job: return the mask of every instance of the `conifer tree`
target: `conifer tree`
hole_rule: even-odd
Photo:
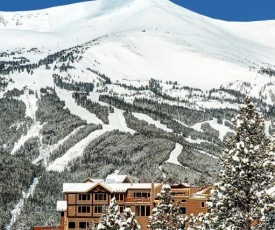
[[[160,201],[157,207],[152,210],[152,216],[149,217],[149,222],[147,226],[147,227],[152,229],[155,230],[184,230],[185,228],[185,223],[187,219],[180,216],[179,211],[179,207],[173,205],[171,197],[171,187],[168,185],[163,185],[161,192],[159,195]]]
[[[100,219],[100,222],[97,229],[100,230],[119,230],[121,225],[121,221],[122,221],[119,211],[119,208],[116,202],[115,197],[113,197],[110,202],[110,205],[104,210],[102,215]]]
[[[135,218],[135,213],[132,212],[130,208],[125,208],[124,212],[123,212],[125,220],[126,221],[123,221],[121,229],[126,230],[140,230],[141,228],[141,226],[140,226]]]
[[[211,229],[209,223],[209,213],[203,214],[204,213],[199,213],[198,216],[194,216],[192,213],[189,217],[189,225],[187,230],[209,230]]]
[[[234,230],[247,230],[252,229],[252,222],[260,219],[262,215],[260,208],[261,201],[257,195],[259,191],[262,191],[267,179],[263,165],[265,157],[265,147],[267,143],[264,126],[264,121],[262,116],[255,108],[248,97],[245,100],[245,106],[240,108],[240,112],[233,121],[236,126],[235,134],[226,140],[223,156],[221,158],[221,169],[218,176],[219,180],[212,192],[212,197],[209,203],[211,210],[210,218],[212,229],[221,230],[227,229]]]
[[[261,200],[260,204],[260,210],[262,215],[260,220],[259,227],[259,228],[267,230],[271,230],[275,228],[275,134],[273,134],[273,136],[272,140],[269,144],[266,149],[266,156],[263,165],[265,172],[266,177],[266,181],[263,182],[264,188],[264,189],[258,193],[259,199]]]

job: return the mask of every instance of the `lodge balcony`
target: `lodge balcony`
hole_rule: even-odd
[[[130,197],[126,197],[125,200],[125,202],[132,203],[149,203],[151,202],[151,198],[142,198]]]

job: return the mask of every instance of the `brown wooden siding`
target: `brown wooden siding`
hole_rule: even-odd
[[[60,227],[58,226],[37,226],[33,227],[33,230],[60,230]]]

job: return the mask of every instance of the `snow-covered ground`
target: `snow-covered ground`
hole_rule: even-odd
[[[63,171],[68,164],[70,162],[78,157],[83,155],[84,150],[88,145],[91,142],[98,137],[106,132],[111,131],[116,129],[125,132],[129,132],[132,134],[136,132],[136,131],[129,128],[127,126],[125,118],[123,114],[124,111],[116,108],[114,108],[114,113],[110,113],[108,117],[109,121],[109,125],[103,124],[102,130],[96,130],[90,134],[85,138],[79,142],[65,153],[64,155],[58,158],[47,167],[47,170],[59,171]],[[74,109],[76,105],[75,101],[71,99],[70,95],[63,90],[63,93],[58,93],[62,98],[65,102],[65,105],[70,109],[72,109],[72,113],[76,114]],[[99,101],[99,93],[90,93],[89,98],[93,101],[97,102],[103,105],[110,106],[105,103]],[[89,112],[84,109],[85,111],[78,114],[83,119],[89,116]],[[48,153],[44,154],[47,155]]]
[[[38,100],[35,95],[35,91],[34,94],[29,94],[28,90],[25,90],[24,94],[20,96],[20,98],[26,105],[26,115],[34,120],[34,122],[36,121],[35,114],[36,111],[38,107],[37,106],[37,100]],[[28,87],[31,90],[36,90],[36,88]]]
[[[165,131],[169,132],[173,132],[173,130],[168,128],[167,125],[164,125],[160,123],[160,121],[152,119],[151,117],[145,114],[139,113],[133,113],[134,116],[140,120],[143,120],[149,123],[149,124],[153,124],[154,125],[158,128],[163,129]]]
[[[223,124],[224,122],[224,120],[222,124],[218,123],[216,118],[213,119],[205,122],[200,123],[196,123],[196,124],[192,126],[192,128],[198,131],[203,132],[202,128],[201,130],[201,125],[205,123],[209,123],[211,127],[218,131],[219,131],[219,136],[220,140],[224,141],[223,140],[223,139],[227,132],[232,132],[232,130],[228,127]]]
[[[178,157],[181,153],[183,148],[183,146],[177,143],[176,142],[175,148],[171,153],[169,159],[165,162],[171,163],[182,166],[178,161]]]
[[[59,158],[58,158],[47,167],[48,171],[52,170],[53,171],[63,171],[68,164],[70,162],[76,158],[83,155],[84,150],[89,144],[91,142],[98,137],[106,132],[111,131],[117,129],[121,131],[126,132],[135,133],[136,131],[129,128],[127,126],[125,119],[123,115],[123,111],[118,109],[114,108],[115,112],[110,114],[109,116],[109,120],[110,124],[108,125],[103,125],[103,129],[99,130],[96,130],[79,142],[65,153],[64,155]]]
[[[39,181],[39,177],[33,179],[33,182],[30,186],[27,192],[22,191],[22,197],[17,203],[14,208],[11,212],[11,218],[9,223],[6,227],[6,230],[10,230],[13,224],[16,222],[17,218],[20,214],[24,205],[25,199],[26,201],[29,197],[29,196],[33,195],[35,188],[37,185]]]
[[[96,130],[89,135],[85,138],[83,139],[70,149],[62,156],[59,158],[58,158],[47,167],[47,170],[50,171],[63,171],[68,164],[70,162],[74,159],[83,155],[83,152],[90,142],[104,133],[108,131],[111,131],[110,127],[105,127],[105,128],[100,130]]]
[[[70,111],[73,114],[81,118],[82,119],[87,121],[87,123],[102,124],[104,123],[94,114],[89,112],[89,111],[82,107],[77,105],[77,104],[72,96],[72,92],[70,91],[65,90],[57,88],[56,91],[56,92],[58,96],[61,100],[65,101],[66,106]]]
[[[183,167],[191,171],[195,171],[194,170],[186,166],[183,166],[178,160],[178,156],[181,154],[183,147],[181,144],[176,143],[175,148],[170,154],[170,156],[168,160],[164,162],[175,164]],[[162,172],[162,166],[161,166],[159,168]],[[164,179],[166,176],[164,173],[163,175]]]
[[[208,142],[208,141],[200,139],[197,139],[195,140],[190,137],[185,138],[186,141],[192,143],[200,144],[204,142]]]
[[[213,158],[217,159],[219,158],[215,156],[204,151],[200,150],[198,150],[199,152]]]
[[[18,141],[16,142],[15,143],[12,151],[11,152],[12,155],[14,155],[14,153],[18,150],[19,150],[20,147],[23,146],[26,141],[31,138],[35,137],[39,137],[39,133],[43,126],[44,125],[40,125],[39,122],[37,122],[33,124],[27,132],[27,134],[26,135],[22,135]]]
[[[42,145],[40,149],[40,155],[31,163],[35,164],[40,163],[38,162],[43,161],[44,165],[47,166],[48,164],[48,159],[52,152],[54,151],[66,141],[80,129],[85,126],[81,126],[77,128],[74,131],[64,138],[57,143],[49,146],[47,145]],[[42,138],[40,135],[40,139]]]

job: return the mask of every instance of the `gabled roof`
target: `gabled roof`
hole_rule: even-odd
[[[114,192],[112,190],[107,184],[98,182],[99,183],[94,183],[88,182],[90,183],[64,183],[63,186],[63,192],[66,193],[73,193],[75,192],[84,193],[89,191],[97,186],[101,186],[102,187],[110,192]]]
[[[82,182],[84,183],[88,183],[89,182],[94,183],[103,182],[104,180],[105,179],[93,178],[87,178]]]
[[[91,187],[92,187],[96,184],[98,183],[63,183],[63,192],[69,193],[70,192],[85,192],[91,189]]]
[[[106,182],[109,183],[119,183],[130,182],[129,177],[128,179],[127,175],[119,175],[115,174],[111,174],[106,177]]]
[[[108,182],[107,186],[109,186],[113,191],[114,192],[126,192],[127,190],[134,189],[151,189],[151,183],[111,183],[109,184]],[[159,186],[161,184],[154,184],[155,188]]]
[[[162,183],[167,184],[168,184],[172,187],[185,188],[189,188],[190,186],[189,184],[181,182],[182,181],[177,181],[172,178],[170,178]]]
[[[210,196],[211,195],[211,191],[213,187],[212,186],[208,186],[203,188],[202,189],[195,193],[194,192],[194,196]]]
[[[88,192],[93,189],[97,186],[100,186],[112,193],[115,192],[125,192],[130,189],[151,189],[151,183],[109,183],[103,182],[95,183],[89,182],[87,183],[64,183],[63,186],[63,192],[66,193],[83,193]],[[154,186],[157,187],[162,184],[156,183],[155,182]]]

